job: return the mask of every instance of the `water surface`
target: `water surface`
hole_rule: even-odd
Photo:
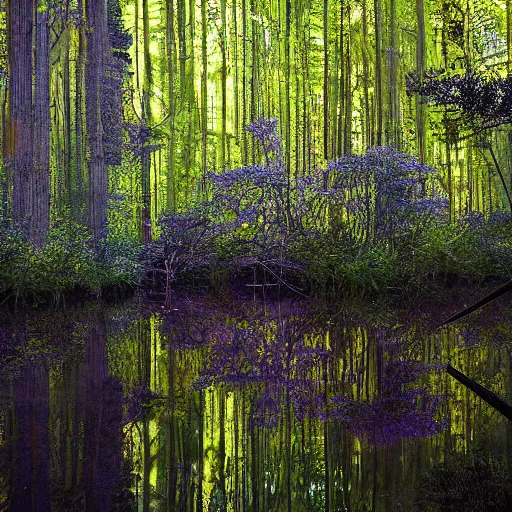
[[[434,329],[446,311],[426,313],[378,310],[351,306],[326,314],[312,304],[247,302],[226,306],[208,298],[176,303],[171,311],[138,301],[115,305],[96,304],[57,312],[32,312],[22,315],[5,315],[0,334],[0,510],[107,511],[284,511],[337,510],[366,511],[427,510],[457,487],[453,510],[485,510],[486,490],[480,490],[468,498],[477,481],[506,479],[511,473],[511,431],[507,421],[444,372],[447,362],[504,396],[512,397],[509,311],[505,305],[473,315],[467,322],[439,330]],[[460,482],[444,489],[439,463],[445,461],[444,470],[460,475]],[[473,480],[475,460],[488,472]],[[493,491],[498,507],[503,506],[502,488]]]

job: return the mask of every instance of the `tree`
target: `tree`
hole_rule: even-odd
[[[87,55],[85,67],[85,86],[86,120],[89,153],[88,158],[88,183],[89,187],[88,196],[88,225],[92,232],[97,244],[106,234],[107,210],[108,166],[105,158],[104,137],[102,114],[102,99],[104,91],[105,73],[110,54],[110,49],[107,32],[107,23],[106,0],[86,0],[86,18],[89,29],[87,33]]]
[[[49,55],[49,48],[47,6],[45,2],[37,4],[32,0],[12,1],[10,8],[9,67],[10,65],[9,112],[10,121],[9,128],[10,143],[8,147],[9,154],[5,155],[10,162],[12,170],[12,213],[15,220],[23,223],[25,231],[31,241],[39,246],[43,245],[49,225]],[[32,49],[34,16],[36,29],[35,37],[36,51]],[[34,73],[35,77],[34,89],[32,77]]]
[[[512,199],[503,173],[491,144],[485,137],[491,129],[512,123],[512,77],[486,76],[469,70],[463,75],[457,75],[445,77],[435,77],[424,80],[414,74],[408,75],[408,95],[416,93],[434,104],[443,106],[450,110],[450,115],[446,114],[446,126],[445,137],[447,142],[454,143],[469,137],[479,136],[481,147],[489,150],[494,164],[498,173],[510,207],[512,211]]]

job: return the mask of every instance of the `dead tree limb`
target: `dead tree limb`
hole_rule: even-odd
[[[492,391],[479,384],[462,373],[449,364],[448,363],[447,368],[448,373],[462,384],[475,393],[492,407],[499,412],[509,420],[512,421],[512,404]]]

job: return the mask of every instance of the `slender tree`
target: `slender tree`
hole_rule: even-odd
[[[40,0],[37,10],[36,19],[36,43],[35,60],[33,141],[34,145],[34,174],[30,184],[32,197],[29,201],[30,208],[27,212],[29,216],[29,236],[39,247],[44,244],[50,221],[50,90],[49,79],[50,67],[49,56],[50,48],[49,41],[48,8],[45,2]]]
[[[382,29],[381,12],[381,0],[374,0],[374,13],[375,21],[374,25],[375,29],[375,98],[376,126],[375,131],[376,133],[375,142],[377,146],[382,145],[383,141],[382,137],[383,125],[383,103],[382,80],[382,71],[381,38]]]
[[[416,64],[416,72],[420,80],[423,81],[426,61],[426,40],[425,17],[425,11],[424,0],[416,0],[416,6],[417,22],[418,26],[417,33]],[[426,162],[426,107],[420,98],[416,98],[416,131],[419,157],[421,162]]]
[[[141,110],[142,110],[141,120],[143,128],[152,126],[153,122],[153,115],[151,103],[151,96],[154,86],[152,63],[150,48],[150,37],[149,0],[142,0],[143,22],[143,51],[144,73]],[[144,148],[147,137],[144,137],[142,142],[141,161],[142,189],[142,234],[143,242],[147,244],[151,239],[151,204],[152,200],[151,187],[151,177],[150,173],[151,165],[151,153]]]
[[[107,213],[108,167],[105,157],[103,138],[102,107],[102,97],[104,92],[105,72],[110,53],[107,31],[106,0],[86,0],[86,16],[88,27],[86,38],[87,42],[87,55],[85,67],[85,86],[86,120],[88,143],[88,187],[88,224],[93,234],[95,241],[99,242],[106,235]]]

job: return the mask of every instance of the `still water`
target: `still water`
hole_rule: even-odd
[[[507,421],[445,372],[447,362],[504,397],[512,397],[510,311],[505,304],[474,315],[456,325],[435,329],[453,308],[436,312],[386,311],[354,304],[326,314],[312,304],[246,302],[226,305],[209,298],[175,303],[171,312],[147,303],[95,304],[53,312],[32,312],[23,315],[3,314],[0,326],[0,510],[19,511],[295,511],[508,510],[510,495],[512,432]]]

